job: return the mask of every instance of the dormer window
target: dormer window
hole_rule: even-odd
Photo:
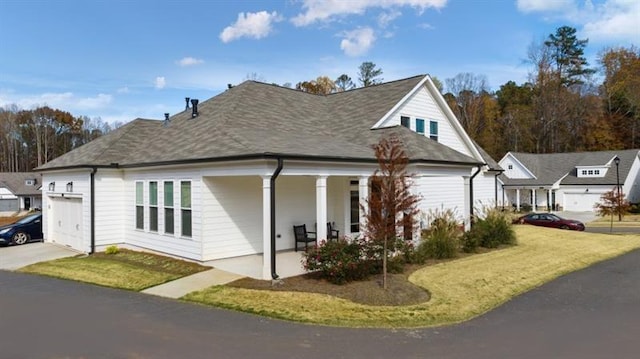
[[[401,125],[407,128],[410,128],[410,117],[405,116],[401,116],[400,119]]]
[[[577,171],[578,177],[582,178],[585,177],[604,177],[606,174],[606,168],[595,168],[591,167],[593,168],[578,168]]]
[[[424,134],[425,132],[425,120],[423,119],[416,119],[416,132],[420,134]]]
[[[36,184],[36,180],[34,179],[29,179],[25,180],[25,185],[30,186],[34,186]]]

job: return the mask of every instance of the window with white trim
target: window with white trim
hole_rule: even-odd
[[[423,119],[418,119],[420,118],[416,119],[416,132],[420,134],[424,134],[425,132],[425,120]]]
[[[435,140],[433,141],[438,141],[438,122],[436,121],[431,120],[429,123],[430,125],[430,131],[429,135],[430,139]]]
[[[158,231],[158,181],[150,181],[149,184],[149,230],[156,232]]]
[[[400,120],[401,125],[407,128],[410,128],[410,117],[406,116],[402,116],[401,115]]]
[[[180,205],[181,211],[181,232],[182,236],[192,237],[192,222],[191,199],[191,181],[181,181],[180,183],[181,201]]]
[[[136,229],[144,229],[144,182],[136,182],[136,201],[135,205],[136,212],[135,216],[136,220]]]
[[[174,204],[173,189],[174,185],[173,181],[166,181],[163,183],[164,195],[164,233],[173,234],[174,232]]]

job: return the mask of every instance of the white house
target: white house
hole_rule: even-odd
[[[523,205],[531,206],[533,211],[559,209],[567,211],[594,211],[595,204],[601,201],[602,194],[615,189],[618,183],[627,200],[634,204],[640,202],[640,149],[629,150],[544,154],[534,154],[509,152],[498,162],[505,171],[500,180],[504,189],[505,201],[519,210]]]
[[[377,167],[372,147],[383,137],[394,134],[402,140],[410,157],[410,171],[416,175],[415,191],[422,197],[421,210],[456,208],[461,219],[468,223],[474,202],[492,203],[497,199],[496,175],[501,170],[467,135],[428,76],[424,75],[324,96],[248,80],[202,103],[187,99],[186,111],[166,117],[165,121],[138,119],[37,169],[43,173],[43,233],[46,241],[61,243],[89,253],[114,244],[142,248],[200,261],[263,253],[262,278],[277,277],[276,252],[294,248],[293,225],[306,224],[308,228],[317,227],[319,239],[326,238],[326,225],[317,225],[333,222],[342,235],[357,233],[362,220],[361,201],[369,195],[370,179]]]
[[[41,208],[42,204],[41,181],[41,174],[32,172],[0,172],[0,212],[16,212],[22,210],[28,210],[36,208]]]

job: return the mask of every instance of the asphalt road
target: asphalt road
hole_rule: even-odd
[[[440,328],[405,330],[349,329],[303,325],[269,319],[136,293],[17,273],[0,271],[0,358],[319,358],[581,358],[639,358],[640,347],[640,250],[563,277],[525,294],[478,318],[462,324]]]

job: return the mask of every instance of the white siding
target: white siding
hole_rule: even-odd
[[[418,207],[425,215],[432,211],[440,211],[450,209],[454,210],[457,217],[462,221],[466,214],[464,206],[464,182],[462,177],[422,177],[416,178],[415,186],[418,194],[422,197]]]
[[[415,121],[417,117],[425,120],[425,136],[429,137],[429,122],[434,120],[438,122],[438,142],[439,142],[460,152],[467,155],[472,156],[470,149],[466,146],[464,142],[427,89],[423,86],[408,99],[406,103],[402,104],[380,127],[388,127],[396,125],[400,125],[400,117],[405,116],[410,117],[411,130],[415,131]]]
[[[262,253],[262,178],[258,176],[204,177],[203,182],[202,200],[203,216],[203,260],[209,260],[258,253]]]
[[[507,154],[501,161],[500,159],[499,165],[505,170],[504,174],[509,178],[517,178],[521,179],[530,178],[534,178],[523,165],[520,164],[520,162],[515,160],[511,154]]]
[[[60,196],[75,197],[82,201],[81,221],[82,235],[82,241],[79,246],[74,249],[89,253],[91,249],[90,243],[91,227],[90,208],[91,204],[90,197],[90,169],[82,171],[58,172],[47,172],[43,173],[43,181],[42,185],[43,191],[42,201],[43,221],[43,234],[45,241],[53,241],[53,224],[56,223],[56,214],[52,205],[52,198]],[[73,192],[66,192],[66,184],[73,181]],[[49,184],[55,182],[55,191],[48,191]]]
[[[201,215],[202,211],[201,190],[201,179],[199,171],[177,170],[159,170],[155,171],[143,171],[126,173],[124,177],[124,210],[125,216],[124,224],[125,240],[127,244],[194,260],[202,260],[202,234]],[[191,181],[192,213],[192,237],[181,237],[180,212],[180,181]],[[164,225],[163,210],[164,194],[163,181],[174,181],[173,193],[174,207],[174,234],[163,234]],[[158,181],[159,232],[149,232],[149,214],[148,205],[149,201],[148,186],[149,181]],[[142,181],[144,185],[145,221],[144,230],[136,229],[135,217],[136,219],[135,191],[136,181]]]
[[[484,171],[477,175],[473,180],[474,203],[473,204],[476,209],[480,210],[484,207],[494,207],[496,203],[495,194],[495,174],[491,172]],[[500,198],[497,200],[500,201]]]
[[[99,169],[95,176],[95,242],[96,246],[106,246],[125,242],[125,218],[128,212],[125,205],[128,201],[125,195],[125,184],[122,171],[107,170]]]
[[[623,193],[626,194],[626,198],[632,203],[640,203],[640,160],[636,157],[633,163],[630,171],[626,179],[621,179],[621,181],[624,181],[624,185],[622,189]]]

